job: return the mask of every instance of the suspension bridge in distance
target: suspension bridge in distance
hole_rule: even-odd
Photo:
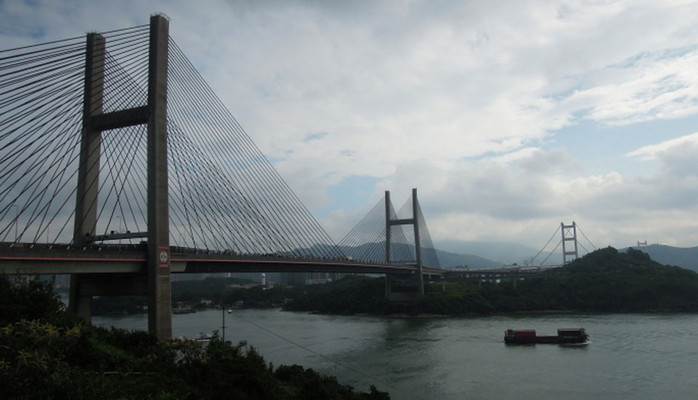
[[[535,278],[542,277],[536,273],[554,270],[570,263],[578,258],[580,246],[587,254],[591,251],[578,240],[578,231],[593,250],[597,249],[574,221],[568,225],[562,222],[544,246],[533,256],[522,265],[513,265],[496,268],[474,269],[457,269],[445,271],[440,278],[451,281],[461,281],[498,282],[504,279],[514,280]],[[561,247],[562,264],[545,264],[556,252]],[[559,233],[560,239],[552,250],[545,252]],[[536,263],[540,255],[546,255],[540,262]]]
[[[70,309],[89,321],[93,295],[146,295],[148,299],[148,330],[161,338],[171,337],[171,274],[207,272],[310,272],[386,274],[386,296],[392,298],[391,282],[396,279],[413,283],[416,297],[423,294],[424,275],[442,273],[414,190],[403,211],[395,212],[389,194],[337,245],[330,238],[211,89],[169,35],[169,21],[161,15],[153,15],[150,24],[8,50],[0,51],[0,274],[71,274]]]

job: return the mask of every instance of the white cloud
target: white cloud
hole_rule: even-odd
[[[343,2],[339,3],[202,1],[138,2],[38,1],[36,8],[14,0],[0,3],[0,48],[148,22],[147,15],[159,10],[170,16],[171,35],[311,211],[332,205],[326,189],[352,176],[371,176],[382,181],[365,203],[373,203],[387,188],[398,198],[416,186],[434,238],[501,239],[534,245],[547,238],[560,222],[575,219],[591,234],[601,236],[603,244],[626,245],[640,232],[669,244],[696,245],[698,212],[688,196],[695,195],[695,146],[698,134],[668,133],[645,138],[636,151],[615,156],[628,162],[656,159],[658,168],[642,178],[621,175],[611,155],[605,172],[592,171],[592,161],[577,156],[574,148],[563,148],[559,139],[566,129],[586,119],[608,128],[691,117],[698,114],[698,49],[696,45],[698,4],[693,1],[593,1],[573,0],[558,2],[537,1],[439,2]],[[331,211],[323,221],[335,237],[348,218],[367,205],[358,205],[353,209]]]
[[[662,153],[685,146],[690,146],[698,144],[698,132],[665,141],[660,143],[644,146],[625,155],[629,157],[637,157],[643,160],[650,160],[657,159]]]

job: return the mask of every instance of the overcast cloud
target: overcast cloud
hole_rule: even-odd
[[[433,240],[507,241],[540,248],[561,223],[576,221],[595,246],[625,247],[639,240],[685,247],[698,246],[698,50],[698,1],[367,1],[326,3],[311,1],[30,1],[0,1],[0,49],[145,23],[151,13],[162,11],[170,18],[170,34],[294,190],[333,237],[339,240],[389,189],[397,208],[416,186]]]

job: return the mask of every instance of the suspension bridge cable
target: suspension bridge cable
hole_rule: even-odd
[[[581,229],[577,223],[577,229],[579,229],[579,230],[582,235],[586,240],[591,247],[595,250],[597,249],[584,233]],[[588,254],[589,252],[589,251],[585,249],[587,252]]]
[[[541,266],[543,266],[546,261],[547,263],[547,261],[559,247],[562,242],[561,240],[555,247],[541,263]]]
[[[560,231],[561,228],[558,226],[556,230],[550,238],[542,248],[538,252],[535,256],[531,258],[530,262],[533,263],[533,262],[547,247],[553,239]],[[546,258],[543,262],[545,262]],[[557,245],[556,248],[554,249],[557,249]],[[558,245],[559,247],[559,242]]]

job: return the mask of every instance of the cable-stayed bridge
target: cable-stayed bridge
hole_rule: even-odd
[[[431,244],[415,191],[410,202],[413,214],[397,217],[386,191],[383,233],[363,243],[357,240],[364,227],[354,228],[341,247],[334,243],[186,58],[168,33],[169,21],[156,14],[150,24],[0,52],[0,272],[16,274],[41,273],[72,273],[70,308],[89,319],[92,296],[111,294],[147,294],[149,299],[149,330],[161,337],[171,337],[170,273],[183,272],[270,271],[403,274],[417,278],[422,293],[424,267],[439,267],[435,256],[423,263],[421,237]],[[369,249],[367,254],[352,254],[352,250]]]

